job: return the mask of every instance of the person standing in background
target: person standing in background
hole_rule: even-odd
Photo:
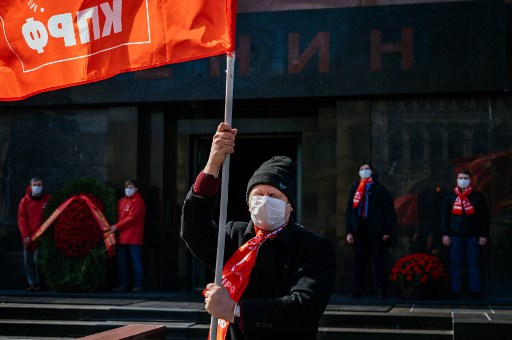
[[[480,247],[486,245],[489,232],[489,213],[487,204],[484,196],[471,188],[471,172],[466,169],[457,172],[456,176],[457,184],[453,192],[449,193],[444,200],[441,215],[440,231],[441,231],[443,245],[450,248],[450,273],[451,287],[450,298],[457,299],[459,296],[461,288],[461,276],[463,259],[466,258],[469,275],[469,286],[472,298],[478,300],[484,299],[481,293],[480,280]]]
[[[354,183],[347,199],[345,222],[346,226],[346,241],[350,244],[354,244],[354,272],[352,298],[362,297],[365,272],[368,258],[372,259],[377,287],[377,294],[379,298],[385,298],[387,293],[387,281],[385,261],[385,246],[390,240],[397,222],[393,199],[388,190],[380,183],[372,178],[373,168],[369,162],[362,162],[359,167],[360,183]]]
[[[25,196],[21,199],[18,211],[18,225],[21,235],[23,246],[24,269],[29,285],[26,291],[38,291],[42,289],[42,282],[40,273],[38,267],[39,256],[40,251],[39,246],[39,241],[31,241],[32,235],[39,229],[43,222],[43,212],[51,196],[43,192],[44,190],[43,182],[39,177],[35,177],[30,180],[29,186],[27,187]]]
[[[119,270],[119,286],[112,290],[116,292],[121,291],[127,291],[129,286],[129,264],[131,263],[133,274],[133,292],[139,292],[143,290],[144,273],[142,259],[142,251],[144,228],[144,222],[146,210],[144,202],[140,193],[138,193],[138,184],[136,180],[132,179],[125,182],[125,196],[118,201],[118,219],[117,223],[111,226],[111,232],[117,232],[116,244]]]

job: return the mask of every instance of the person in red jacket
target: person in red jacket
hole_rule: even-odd
[[[32,236],[39,228],[43,222],[43,212],[51,196],[43,192],[43,181],[39,178],[35,177],[30,180],[30,185],[26,188],[26,193],[20,202],[18,212],[18,225],[21,235],[24,251],[23,250],[24,262],[24,269],[29,285],[26,291],[38,291],[42,289],[42,283],[40,274],[38,269],[39,249],[39,242],[31,240]]]
[[[118,201],[118,219],[117,223],[111,226],[111,232],[117,232],[117,252],[119,271],[119,286],[113,289],[115,291],[124,291],[128,290],[129,282],[129,261],[131,261],[133,276],[133,292],[143,291],[143,278],[144,274],[141,254],[143,241],[145,212],[146,213],[145,205],[141,195],[138,191],[138,182],[132,179],[125,182],[125,196]]]

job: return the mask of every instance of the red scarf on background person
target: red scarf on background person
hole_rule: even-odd
[[[353,208],[357,208],[364,194],[365,189],[367,184],[372,183],[373,181],[372,177],[370,177],[366,179],[361,179],[358,187],[355,193],[353,200]]]
[[[454,202],[452,210],[452,215],[462,215],[462,210],[464,209],[466,215],[471,215],[475,213],[474,208],[471,203],[467,197],[471,194],[472,190],[471,186],[468,186],[463,192],[457,185],[454,190],[454,192],[457,196]]]
[[[283,226],[272,231],[266,231],[255,227],[256,232],[256,236],[248,241],[238,249],[224,265],[222,275],[222,284],[228,291],[232,299],[238,303],[249,282],[250,275],[255,264],[257,255],[260,247],[266,239],[273,239],[286,226]],[[226,320],[218,319],[217,340],[225,340],[229,325]],[[210,333],[207,338],[210,339]]]

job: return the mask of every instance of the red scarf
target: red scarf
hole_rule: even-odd
[[[452,210],[452,214],[455,215],[462,215],[462,210],[464,209],[466,215],[471,215],[475,213],[474,208],[467,197],[468,196],[470,195],[472,191],[471,186],[468,186],[463,192],[458,186],[456,187],[455,187],[454,191],[457,196],[457,197],[454,202]]]
[[[365,189],[367,184],[372,183],[373,181],[372,177],[365,179],[361,179],[358,187],[355,193],[353,200],[353,208],[357,208],[364,194]]]
[[[266,231],[255,227],[256,232],[256,236],[248,241],[238,249],[224,265],[222,275],[222,284],[228,291],[232,299],[237,302],[239,301],[249,282],[249,278],[252,270],[255,264],[259,248],[263,244],[265,240],[275,238],[277,234],[285,227],[284,226],[272,231]],[[228,321],[219,319],[218,321],[217,340],[224,340],[228,331],[229,323]],[[210,334],[207,338],[210,339]]]

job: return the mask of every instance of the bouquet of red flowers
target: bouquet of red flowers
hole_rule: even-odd
[[[416,253],[407,255],[399,259],[391,269],[390,280],[393,283],[399,286],[402,290],[416,288],[417,290],[430,291],[438,287],[442,283],[448,281],[448,275],[444,265],[436,256],[423,253]]]

